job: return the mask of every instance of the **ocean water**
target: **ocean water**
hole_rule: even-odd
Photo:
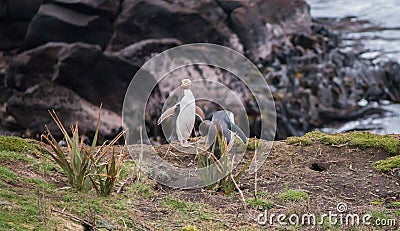
[[[359,19],[370,21],[374,25],[381,27],[381,30],[372,32],[361,32],[344,34],[344,38],[349,40],[362,38],[361,42],[364,46],[364,48],[370,51],[363,54],[364,58],[372,58],[379,57],[376,62],[391,60],[400,61],[400,0],[310,0],[306,0],[311,8],[311,14],[313,17],[334,18],[355,17]],[[321,129],[326,132],[342,132],[352,130],[368,130],[375,133],[384,134],[400,134],[400,104],[388,104],[379,106],[389,111],[386,116],[381,118],[371,117],[348,122],[334,128],[330,127]]]
[[[400,62],[400,0],[319,0],[306,0],[311,7],[311,15],[314,17],[327,17],[331,18],[356,17],[363,20],[368,20],[373,24],[384,28],[386,29],[374,32],[351,33],[346,36],[349,38],[363,38],[363,43],[366,49],[372,50],[364,55],[369,58],[379,54],[384,53],[380,60],[386,60],[391,59]]]

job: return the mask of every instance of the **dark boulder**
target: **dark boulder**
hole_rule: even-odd
[[[310,8],[306,1],[302,0],[256,0],[254,6],[258,13],[257,15],[266,23],[280,25],[284,34],[286,35],[293,34],[311,34],[311,21]]]
[[[205,42],[220,44],[231,46],[230,40],[234,40],[235,35],[231,33],[229,28],[224,23],[225,14],[215,1],[182,1],[168,2],[170,1],[142,0],[127,0],[122,2],[122,11],[114,23],[115,32],[109,47],[109,51],[117,51],[126,46],[144,39],[165,38],[176,38],[184,43]]]
[[[9,50],[17,48],[23,43],[25,36],[27,30],[29,25],[29,22],[23,21],[0,21],[0,50]]]
[[[29,21],[35,15],[39,8],[42,2],[42,0],[1,0],[0,3],[0,18],[7,18],[8,20],[17,21]]]
[[[34,17],[31,22],[23,45],[23,49],[29,49],[51,41],[71,43],[80,41],[86,43],[99,45],[100,47],[104,48],[108,42],[112,34],[112,28],[110,22],[105,18],[100,16],[94,15],[83,14],[65,7],[60,6],[53,4],[45,4],[40,6],[38,13]]]
[[[55,109],[61,120],[66,128],[78,121],[80,132],[84,134],[94,134],[94,130],[96,126],[99,108],[83,99],[69,89],[47,81],[43,83],[32,86],[25,91],[13,95],[8,101],[6,110],[8,114],[12,116],[13,119],[19,127],[29,131],[30,134],[41,134],[45,129],[46,124],[55,136],[62,136],[59,130],[49,114],[48,110]],[[117,133],[121,127],[121,117],[115,113],[103,108],[101,119],[102,123],[100,127],[100,133],[105,136],[111,136]]]
[[[184,43],[205,42],[220,44],[233,48],[241,53],[245,51],[247,56],[254,62],[264,61],[270,54],[274,45],[279,45],[285,42],[287,34],[311,34],[311,18],[307,3],[302,0],[292,1],[288,0],[282,1],[273,0],[263,1],[258,0],[248,1],[214,1],[210,0],[204,1],[141,1],[127,0],[122,3],[121,12],[114,23],[115,32],[108,48],[109,51],[117,51],[126,46],[144,39],[167,38],[176,38]]]
[[[11,61],[8,69],[6,78],[7,86],[14,88],[20,91],[24,91],[29,87],[47,80],[51,81],[75,91],[79,96],[92,103],[97,106],[102,102],[105,108],[110,109],[120,114],[126,89],[131,80],[139,67],[131,64],[111,54],[103,54],[99,46],[81,43],[68,44],[64,43],[49,43],[44,45],[22,53],[14,57]]]
[[[119,12],[120,4],[121,0],[48,0],[45,2],[50,2],[55,3],[59,5],[64,6],[85,14],[94,15],[99,15],[104,16],[112,20],[116,17]]]
[[[250,58],[253,62],[257,62],[263,59],[270,54],[271,50],[271,44],[268,40],[268,29],[258,17],[253,15],[251,11],[248,7],[238,7],[231,12],[230,19],[231,25],[234,31],[238,36],[240,40],[244,47],[246,56]]]
[[[5,72],[2,70],[0,70],[0,87],[4,87],[5,85]]]
[[[299,0],[295,1],[289,0],[280,1],[280,0],[254,0],[235,4],[228,2],[220,1],[221,6],[229,13],[229,24],[233,30],[238,36],[243,46],[247,56],[255,63],[265,60],[270,55],[273,45],[281,45],[285,40],[287,35],[294,34],[311,34],[311,18],[308,5],[305,1]]]
[[[7,5],[8,1],[6,0],[0,0],[0,19],[1,19],[7,16]]]
[[[400,102],[400,64],[396,62],[392,61],[380,65],[384,73],[379,81],[383,82],[384,89],[383,90],[390,100],[396,102]]]
[[[0,0],[0,50],[9,50],[17,48],[21,45],[24,39],[31,19],[35,15],[38,10],[42,0]]]
[[[151,39],[143,40],[139,42],[133,44],[115,53],[120,58],[128,61],[133,64],[137,66],[141,66],[148,60],[157,54],[169,49],[177,46],[182,45],[182,42],[176,39],[172,38],[166,38],[164,39]]]

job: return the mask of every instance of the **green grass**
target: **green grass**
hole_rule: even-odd
[[[0,196],[1,200],[5,206],[1,206],[0,213],[0,230],[45,230],[39,216],[39,211],[37,206],[36,193],[32,192],[26,192],[21,195],[6,189],[0,189]]]
[[[11,183],[16,183],[16,182],[18,179],[19,178],[17,174],[11,170],[5,167],[1,166],[0,167],[0,179],[2,179],[4,181]]]
[[[308,193],[302,191],[290,189],[287,190],[279,194],[278,195],[277,197],[285,201],[292,201],[297,202],[305,200],[309,198],[309,197]]]
[[[28,156],[27,154],[15,152],[16,151],[0,150],[0,161],[22,161],[27,163],[31,163],[33,162],[33,158]],[[0,148],[1,150],[1,146]]]
[[[61,211],[87,221],[95,221],[96,227],[100,230],[141,230],[136,228],[145,225],[152,227],[162,224],[161,229],[174,230],[180,230],[182,226],[191,231],[196,226],[200,229],[206,226],[216,229],[225,227],[220,224],[214,225],[216,214],[205,204],[187,201],[171,196],[158,198],[157,193],[153,188],[154,181],[148,181],[137,183],[126,182],[122,193],[112,193],[112,197],[98,197],[94,191],[83,193],[75,189],[62,186],[58,188],[50,182],[46,181],[48,174],[62,182],[66,182],[66,176],[48,171],[62,171],[51,160],[44,158],[35,158],[23,153],[2,150],[0,154],[0,158],[8,159],[6,165],[0,167],[0,230],[46,230],[46,220],[49,230],[65,230],[65,225],[74,224],[76,229],[80,223],[49,209]],[[168,215],[160,217],[159,221],[150,222],[143,217],[139,217],[134,214],[140,214],[146,199],[150,200],[164,211],[168,211]],[[131,161],[127,161],[123,163],[121,178],[125,179],[131,175],[131,169],[135,164]],[[18,163],[24,171],[34,174],[22,174],[12,171],[13,163]],[[38,203],[43,196],[47,207],[43,207]],[[41,214],[44,210],[47,215],[45,220]],[[145,214],[153,211],[143,210]],[[179,224],[180,228],[170,223]],[[45,179],[40,178],[44,172]]]
[[[43,160],[44,159],[40,160],[39,158],[34,158],[28,154],[13,152],[15,151],[6,151],[2,150],[4,151],[0,151],[0,162],[7,162],[11,164],[17,162],[22,163],[20,162],[27,164],[27,166],[30,166],[42,173],[56,172],[60,172],[60,168],[56,165],[54,163]]]
[[[126,160],[128,161],[124,161],[124,163],[121,167],[120,176],[120,180],[124,180],[131,176],[132,176],[134,169],[136,166],[134,161],[132,160]]]
[[[182,227],[181,231],[200,231],[196,226],[188,225],[183,227]]]
[[[274,206],[274,205],[273,201],[267,199],[257,198],[258,199],[252,198],[248,198],[250,199],[246,199],[246,203],[250,206],[254,208],[260,208],[264,209],[264,210],[273,208]]]
[[[260,208],[266,210],[266,209],[270,209],[274,207],[274,203],[273,201],[269,199],[269,198],[273,197],[266,191],[260,191],[256,193],[257,197],[255,199],[254,197],[246,199],[245,202],[251,207],[256,208]]]
[[[144,198],[155,198],[156,196],[156,194],[153,189],[149,186],[145,184],[140,182],[135,182],[128,190],[128,192],[130,192],[136,195],[139,195],[143,197]]]
[[[9,136],[0,136],[0,151],[5,151],[19,153],[21,154],[38,153],[46,152],[46,150],[38,144],[38,141],[24,139],[19,137]],[[14,155],[17,156],[19,155]]]
[[[248,139],[247,148],[249,150],[254,150],[259,147],[259,139],[255,138],[250,138]]]
[[[386,173],[391,171],[392,170],[400,167],[400,156],[394,156],[386,159],[375,162],[372,166],[379,172]]]
[[[300,137],[292,136],[294,137],[288,137],[286,141],[289,144],[297,144],[303,146],[308,146],[312,144],[312,140],[309,138],[304,136]]]
[[[258,191],[257,194],[257,196],[263,197],[264,198],[270,196],[270,194],[266,191]]]
[[[399,209],[400,207],[400,201],[392,201],[394,202],[390,202],[390,206],[388,206],[392,208]]]
[[[302,137],[298,137],[290,138],[289,141],[291,144],[303,142],[305,144],[310,144],[310,141],[318,141],[326,145],[333,145],[348,144],[349,146],[356,147],[361,149],[370,148],[381,148],[391,155],[397,155],[399,150],[400,142],[395,138],[389,135],[382,135],[374,134],[367,132],[351,132],[332,134],[326,134],[318,131],[314,131],[306,134]]]
[[[370,203],[373,205],[382,205],[384,202],[382,200],[378,200],[376,201],[371,201]]]
[[[171,213],[174,213],[174,221],[185,224],[190,224],[190,225],[198,223],[200,221],[212,221],[215,216],[212,212],[208,210],[206,205],[196,202],[192,202],[179,199],[174,197],[168,194],[164,199],[163,206],[169,209]],[[178,212],[178,214],[175,213]]]
[[[56,189],[56,186],[54,184],[50,183],[49,183],[40,179],[34,178],[24,178],[23,180],[24,182],[34,184],[34,185],[40,187],[38,188],[43,188],[43,187],[47,189]]]
[[[336,222],[336,224],[331,224],[328,217],[322,217],[324,218],[318,217],[317,222],[317,224],[321,225],[322,229],[325,230],[334,231],[338,231],[342,230],[342,228],[340,222]]]
[[[178,210],[184,213],[196,211],[196,210],[200,209],[200,204],[181,200],[176,198],[174,198],[169,195],[167,195],[164,200],[164,206],[168,207],[175,210]]]

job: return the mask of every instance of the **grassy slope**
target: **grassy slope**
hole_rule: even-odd
[[[245,214],[253,214],[253,218],[263,209],[277,209],[277,211],[301,211],[305,208],[312,208],[312,204],[317,195],[305,190],[300,190],[292,187],[296,182],[285,181],[281,183],[278,178],[275,183],[281,185],[280,189],[270,190],[261,187],[258,191],[257,198],[253,197],[253,187],[243,185],[247,206],[243,206],[237,193],[233,195],[225,195],[206,190],[174,190],[163,187],[150,180],[146,179],[142,176],[140,180],[130,178],[134,165],[132,161],[126,161],[121,176],[121,182],[125,183],[123,193],[115,193],[110,197],[105,198],[97,197],[94,191],[84,194],[67,187],[68,184],[61,170],[50,161],[42,157],[38,157],[39,152],[44,152],[43,148],[33,141],[12,137],[0,137],[0,230],[84,230],[85,223],[95,224],[98,229],[105,230],[110,230],[118,228],[124,230],[197,230],[224,230],[228,229],[243,230],[257,230],[262,228]],[[353,133],[334,135],[328,135],[314,132],[300,138],[295,137],[287,139],[287,144],[281,141],[275,150],[281,156],[287,152],[291,164],[293,155],[297,155],[304,145],[309,146],[310,150],[319,143],[336,146],[329,149],[359,148],[362,155],[364,149],[371,148],[381,148],[394,157],[374,163],[372,163],[379,171],[389,173],[396,170],[400,165],[398,158],[399,141],[391,136],[378,136],[367,133]],[[400,215],[399,202],[391,201],[387,203],[378,198],[370,201],[371,205],[364,210],[373,211],[375,218]],[[329,227],[334,230],[341,230],[341,227]],[[295,230],[301,227],[290,227]],[[268,160],[266,165],[270,164]]]

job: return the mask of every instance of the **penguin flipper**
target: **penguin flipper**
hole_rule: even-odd
[[[213,122],[211,121],[207,124],[208,126],[208,136],[207,134],[208,141],[208,145],[214,145],[214,141],[215,143],[217,136],[216,138],[217,134],[217,129]]]
[[[232,123],[231,126],[231,131],[235,132],[243,142],[245,145],[247,142],[247,138],[242,130],[236,125]]]
[[[208,120],[204,120],[200,123],[199,127],[199,131],[201,136],[204,137],[208,136],[208,133],[212,122]]]
[[[205,119],[205,115],[203,111],[200,107],[196,106],[195,109],[195,114],[200,118],[201,118],[202,121],[206,120]]]
[[[213,152],[214,156],[218,159],[221,157],[219,140],[218,139],[218,130],[214,123],[211,121],[209,125],[208,135],[208,139],[209,151],[212,152]]]
[[[161,115],[157,121],[157,125],[159,125],[167,118],[171,116],[175,113],[175,110],[177,106],[176,105],[168,109]]]

